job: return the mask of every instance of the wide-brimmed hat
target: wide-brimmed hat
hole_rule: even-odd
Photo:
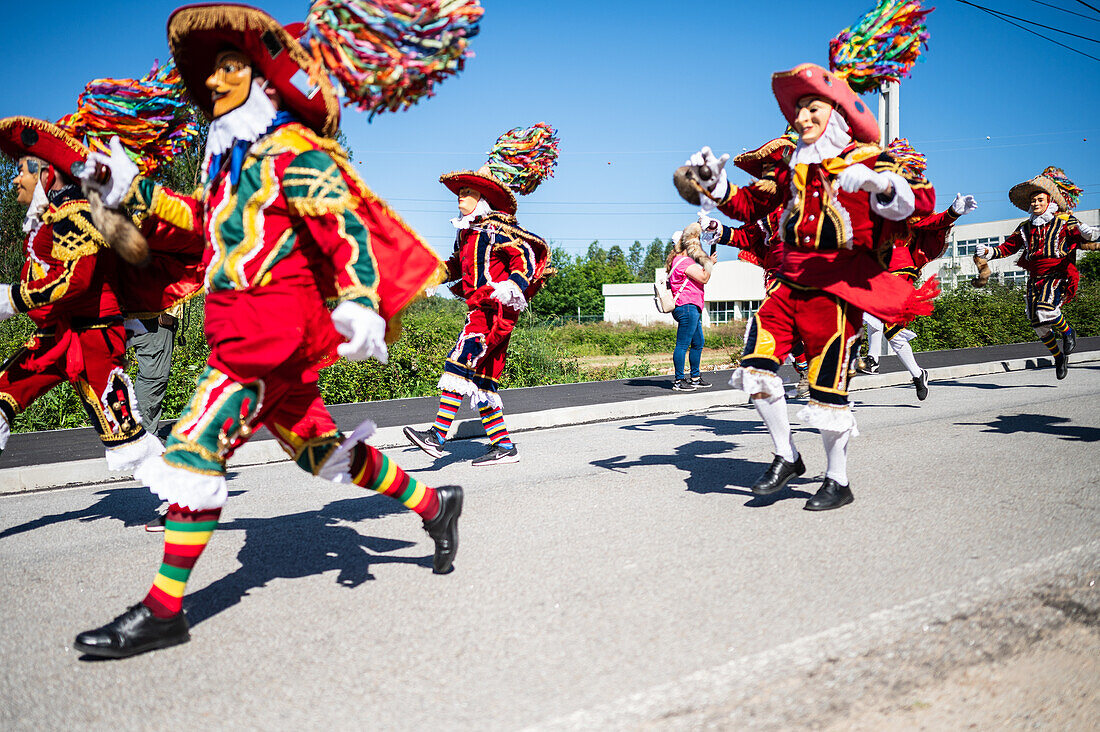
[[[1067,212],[1075,208],[1077,199],[1081,191],[1066,175],[1060,168],[1048,167],[1043,173],[1012,187],[1009,192],[1010,201],[1017,207],[1025,211],[1030,211],[1030,199],[1036,192],[1045,192],[1058,207],[1060,211]]]
[[[845,80],[824,68],[812,63],[803,63],[788,71],[775,72],[772,76],[772,89],[784,116],[790,124],[794,125],[797,100],[807,96],[817,96],[829,100],[842,115],[848,124],[852,138],[864,143],[879,143],[880,131],[875,117],[868,107],[849,86]]]
[[[734,165],[755,178],[760,178],[764,176],[768,167],[773,167],[783,163],[795,148],[795,143],[785,136],[771,140],[756,149],[738,154],[733,160]]]
[[[487,165],[476,171],[457,171],[441,175],[439,180],[453,193],[457,196],[462,188],[470,188],[478,192],[486,200],[493,210],[500,211],[514,215],[517,210],[517,202],[515,196],[510,189],[494,176]]]
[[[0,150],[15,160],[27,156],[33,156],[46,162],[67,176],[74,178],[78,177],[88,154],[88,149],[76,139],[54,124],[35,118],[17,116],[0,119]]]
[[[292,23],[285,27],[261,10],[246,5],[228,4],[199,4],[180,7],[170,16],[167,28],[169,45],[190,97],[210,118],[213,114],[213,100],[205,82],[212,72],[217,55],[230,48],[238,49],[250,59],[256,73],[263,76],[278,93],[284,106],[298,115],[305,124],[321,135],[334,136],[339,126],[340,110],[337,92],[322,68],[311,77],[312,58],[299,41],[305,29],[304,23]]]

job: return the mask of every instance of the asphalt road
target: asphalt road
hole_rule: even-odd
[[[194,572],[187,601],[193,640],[187,645],[119,662],[87,662],[69,647],[76,632],[103,623],[143,596],[159,564],[161,539],[139,529],[158,503],[147,491],[127,484],[0,497],[0,728],[71,728],[158,729],[199,725],[223,728],[504,729],[556,724],[578,712],[689,679],[737,661],[927,598],[965,591],[1023,565],[1095,542],[1100,527],[1099,366],[1079,366],[1061,383],[1048,368],[932,384],[930,399],[918,406],[910,386],[857,392],[861,436],[854,439],[848,469],[857,502],[841,511],[813,514],[800,510],[825,467],[817,433],[798,430],[809,476],[776,496],[758,500],[745,489],[770,461],[770,442],[752,410],[739,406],[698,413],[523,433],[520,464],[477,469],[465,462],[485,449],[481,442],[458,441],[437,464],[414,449],[390,453],[423,480],[467,486],[461,550],[452,576],[431,575],[429,542],[416,519],[388,499],[306,477],[289,463],[239,471],[221,527]]]

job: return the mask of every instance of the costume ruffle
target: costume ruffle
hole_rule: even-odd
[[[773,403],[784,397],[785,393],[782,380],[777,374],[765,370],[748,367],[740,367],[732,373],[729,383],[731,387],[745,392],[750,395],[764,392],[766,401]]]
[[[454,374],[443,373],[438,383],[439,389],[453,392],[465,397],[469,397],[472,405],[478,407],[487,404],[495,408],[503,408],[501,397],[494,391],[487,391],[480,389],[473,383]]]
[[[193,511],[221,508],[225,505],[228,496],[225,475],[211,475],[195,472],[169,464],[161,456],[144,461],[134,472],[135,479],[148,487],[163,500]]]
[[[351,483],[351,452],[356,445],[367,441],[376,432],[376,424],[368,419],[359,425],[328,458],[317,473],[318,477],[338,483]]]
[[[114,471],[132,471],[146,461],[158,458],[164,451],[164,445],[154,436],[146,432],[139,439],[115,448],[108,448],[105,454],[108,469]]]
[[[852,437],[858,436],[859,433],[854,415],[849,405],[840,406],[828,404],[810,398],[808,403],[797,414],[798,419],[807,425],[814,427],[820,430],[836,432],[849,432]]]

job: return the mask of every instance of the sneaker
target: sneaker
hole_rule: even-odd
[[[689,382],[691,386],[697,389],[702,389],[711,388],[712,384],[704,380],[700,377],[692,377]]]
[[[692,391],[696,390],[696,386],[686,379],[674,380],[672,389],[678,391]]]
[[[436,429],[430,427],[426,430],[420,431],[413,429],[410,427],[405,427],[402,432],[411,443],[422,450],[433,458],[438,458],[442,456],[443,452],[442,448],[445,441]]]
[[[856,372],[863,374],[874,374],[879,372],[879,365],[875,357],[869,355],[857,360],[856,367]]]
[[[519,461],[517,448],[513,445],[508,449],[499,444],[491,446],[487,452],[482,456],[471,461],[472,466],[485,466],[496,464],[514,463]]]
[[[153,532],[157,533],[165,531],[166,521],[166,516],[169,508],[165,505],[158,509],[157,515],[145,525],[145,530],[148,532]]]
[[[795,398],[802,399],[807,398],[810,393],[810,387],[807,374],[803,372],[800,374],[800,378],[796,388]]]
[[[919,401],[924,401],[927,397],[928,391],[929,376],[927,370],[922,370],[920,377],[913,377],[913,382],[916,389],[917,397]]]

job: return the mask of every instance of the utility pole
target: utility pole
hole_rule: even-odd
[[[884,147],[892,141],[900,137],[900,84],[896,81],[887,81],[880,86],[879,107],[879,113],[878,117],[881,137],[881,145]]]

